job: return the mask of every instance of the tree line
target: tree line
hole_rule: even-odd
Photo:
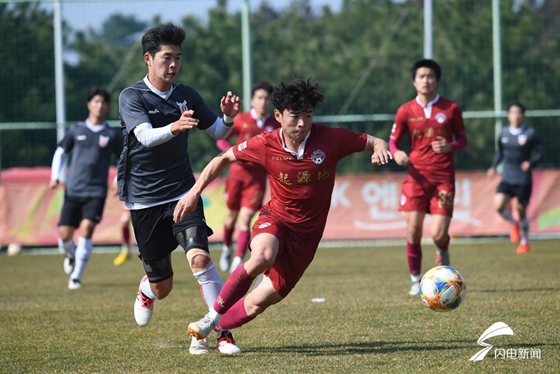
[[[409,69],[413,62],[423,57],[423,16],[422,1],[395,2],[388,0],[344,0],[340,11],[334,12],[329,7],[313,8],[311,0],[294,0],[286,9],[278,10],[265,2],[251,14],[253,80],[266,79],[276,84],[294,77],[310,77],[321,85],[325,100],[316,115],[395,113],[399,106],[415,96]],[[4,89],[0,101],[0,122],[55,122],[55,104],[53,14],[38,3],[22,3],[0,4],[0,52],[6,65],[0,71],[0,83]],[[560,109],[559,83],[560,79],[560,25],[557,21],[560,5],[557,1],[501,0],[501,15],[503,66],[503,103],[519,99],[529,109]],[[66,116],[69,123],[86,117],[85,91],[93,85],[109,88],[113,96],[109,119],[118,120],[117,98],[121,90],[143,77],[146,73],[140,42],[143,32],[152,25],[166,21],[156,16],[148,23],[124,12],[107,17],[97,29],[75,30],[64,23]],[[491,2],[486,0],[448,0],[435,2],[433,19],[434,35],[434,57],[444,69],[439,91],[442,95],[458,102],[463,111],[489,111],[494,107]],[[187,14],[180,22],[187,35],[183,48],[183,66],[177,81],[196,88],[215,111],[219,112],[219,98],[228,90],[242,93],[241,17],[239,13],[227,13],[227,0],[219,0],[204,20]],[[2,167],[49,165],[56,143],[55,130],[20,130],[2,131],[0,139]],[[466,119],[470,149],[457,155],[458,167],[462,169],[484,169],[489,166],[494,150],[494,119],[475,119]],[[553,151],[558,138],[554,130],[556,117],[528,117],[528,124],[536,127],[544,140],[547,151],[543,167],[559,167],[560,159]],[[196,131],[189,145],[194,169],[199,171],[218,151],[209,137]],[[392,121],[344,123],[338,125],[388,138]],[[340,166],[340,172],[364,172],[372,169],[360,155],[347,158]]]

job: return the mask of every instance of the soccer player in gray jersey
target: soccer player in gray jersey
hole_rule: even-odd
[[[112,156],[119,157],[122,147],[121,135],[119,130],[108,126],[105,118],[110,102],[110,95],[105,89],[93,88],[88,91],[87,98],[88,118],[83,122],[79,122],[70,127],[65,136],[59,144],[55,152],[52,163],[50,188],[56,188],[62,179],[61,174],[63,170],[67,155],[72,154],[70,166],[66,180],[65,197],[58,226],[59,236],[59,249],[67,255],[64,261],[64,272],[70,275],[68,286],[71,290],[81,288],[81,281],[82,275],[93,250],[92,236],[96,226],[102,218],[108,186],[108,173]],[[74,232],[78,227],[78,243],[74,243]]]
[[[239,97],[229,92],[220,101],[223,119],[212,112],[197,91],[185,85],[174,83],[181,67],[182,53],[181,45],[185,38],[185,31],[172,24],[163,24],[148,30],[142,38],[143,56],[148,72],[143,79],[122,91],[119,98],[119,108],[124,143],[118,169],[119,196],[125,203],[125,207],[131,210],[131,219],[142,262],[146,273],[141,279],[134,306],[135,319],[139,326],[146,326],[151,320],[155,301],[167,297],[173,286],[173,273],[171,254],[179,245],[183,248],[192,271],[199,284],[203,299],[210,308],[213,304],[222,287],[222,280],[209,255],[208,238],[212,233],[205,220],[202,199],[198,201],[197,209],[178,222],[173,221],[173,211],[179,199],[186,195],[195,182],[187,148],[189,133],[193,128],[203,130],[215,139],[224,139],[230,133],[234,118],[239,112],[241,103]],[[218,351],[224,354],[241,353],[229,331],[218,331]],[[189,353],[194,354],[208,353],[208,340],[192,338]]]
[[[496,174],[496,168],[503,160],[503,167],[501,179],[494,200],[494,204],[497,211],[504,219],[512,224],[510,239],[514,244],[520,241],[516,254],[525,254],[530,250],[529,241],[529,221],[526,215],[526,210],[529,203],[532,189],[532,170],[541,160],[543,156],[543,146],[534,129],[527,127],[524,123],[524,115],[525,109],[523,105],[517,102],[509,105],[508,110],[509,126],[502,129],[498,140],[496,152],[492,163],[487,173],[490,178]],[[510,209],[510,201],[515,197],[517,198],[516,210],[518,221],[514,217]]]

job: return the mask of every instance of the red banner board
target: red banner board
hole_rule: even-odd
[[[324,234],[324,240],[364,240],[405,238],[405,216],[398,211],[400,196],[400,184],[405,177],[405,173],[378,174],[372,173],[360,175],[339,175],[333,193],[329,217]],[[52,190],[48,188],[50,168],[18,168],[2,171],[0,189],[0,244],[18,243],[29,246],[54,246],[57,242],[57,225],[64,196],[63,188]],[[488,179],[483,172],[457,173],[454,215],[450,228],[451,236],[458,237],[508,235],[509,227],[493,209],[493,199],[499,178]],[[531,233],[560,233],[560,171],[554,170],[534,171],[533,192],[528,212],[531,224]],[[224,198],[224,179],[218,179],[207,188],[203,196],[207,221],[215,233],[209,240],[219,242],[222,236],[222,227],[226,214]],[[108,196],[103,219],[96,229],[93,240],[97,244],[119,244],[120,230],[119,218],[123,209],[123,203],[115,196]],[[430,216],[426,216],[424,231],[425,238],[429,236]],[[110,177],[114,176],[116,170],[112,169]]]

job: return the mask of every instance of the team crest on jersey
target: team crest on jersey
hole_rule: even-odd
[[[270,222],[265,222],[261,224],[258,227],[258,229],[263,229],[272,225],[271,224]]]
[[[518,144],[522,146],[526,144],[527,140],[527,135],[525,134],[520,134],[518,137]]]
[[[239,144],[238,147],[238,151],[240,152],[247,148],[247,141],[243,141],[245,142]]]
[[[446,119],[446,115],[443,113],[437,113],[435,117],[435,119],[438,123],[442,124],[441,123],[445,122]]]
[[[317,164],[322,164],[324,161],[326,157],[326,154],[321,150],[317,150],[313,152],[311,156],[312,161]]]
[[[100,135],[99,138],[99,145],[101,148],[105,148],[108,145],[110,138],[111,137],[107,136]]]
[[[183,102],[176,102],[176,103],[180,109],[182,113],[188,110],[188,108],[186,100],[183,100]]]

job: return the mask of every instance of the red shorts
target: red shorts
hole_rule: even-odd
[[[252,227],[252,238],[261,233],[268,233],[273,235],[279,240],[279,248],[277,256],[274,263],[271,268],[265,270],[264,274],[269,277],[275,290],[284,298],[288,295],[298,282],[313,259],[319,243],[310,243],[287,228],[276,220],[273,216],[261,214]]]
[[[260,209],[262,206],[266,185],[266,179],[262,180],[236,180],[238,179],[227,178],[226,183],[225,193],[228,210],[239,211],[242,206],[256,211]]]
[[[418,211],[450,217],[452,218],[453,210],[455,186],[453,182],[433,182],[426,179],[417,177],[413,178],[409,174],[403,183],[401,189],[402,193],[400,201],[399,210],[407,212],[414,211]]]

